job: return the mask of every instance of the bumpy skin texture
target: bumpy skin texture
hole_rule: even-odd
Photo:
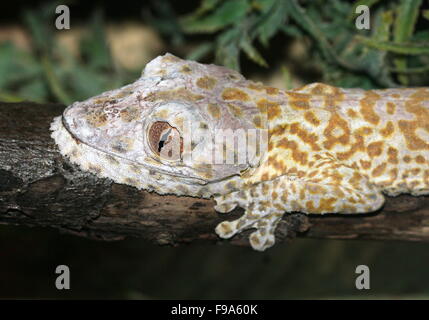
[[[250,243],[254,249],[262,251],[275,244],[274,231],[284,213],[297,211],[312,214],[335,213],[367,213],[379,209],[384,203],[383,193],[392,196],[402,193],[417,195],[429,194],[429,88],[372,90],[342,89],[319,83],[315,83],[290,91],[283,91],[247,80],[237,72],[218,66],[201,64],[180,59],[170,54],[155,59],[147,65],[141,78],[129,85],[71,105],[52,124],[52,134],[62,154],[85,170],[121,183],[163,194],[186,195],[216,199],[216,211],[228,212],[238,206],[245,209],[244,215],[236,221],[220,223],[215,230],[221,238],[229,238],[245,229],[256,229],[250,236]],[[220,131],[230,141],[219,149],[214,142]],[[224,157],[229,152],[233,160],[221,162],[214,159],[220,154]]]

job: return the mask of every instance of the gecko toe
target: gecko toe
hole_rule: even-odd
[[[254,232],[250,235],[249,240],[252,247],[254,249],[258,251],[263,251],[273,246],[275,242],[275,238],[273,233],[268,233],[265,229],[261,229]]]
[[[256,223],[257,230],[250,235],[249,240],[252,248],[259,251],[263,251],[271,247],[275,244],[275,237],[274,233],[279,222],[281,220],[281,216],[274,215],[270,215],[260,220]]]
[[[218,205],[216,205],[215,204],[214,209],[219,212],[223,213],[227,213],[231,211],[236,208],[237,204],[231,203],[222,203]]]
[[[236,234],[244,230],[251,228],[257,221],[255,220],[248,219],[246,215],[244,215],[244,216],[240,218],[233,221],[225,221],[219,224],[218,225],[215,230],[216,232],[219,236],[220,237],[225,239],[230,238]]]
[[[218,224],[216,228],[215,229],[216,234],[220,237],[224,239],[226,239],[230,238],[235,235],[238,231],[238,230],[236,227],[236,221],[231,221],[233,222],[228,221],[224,221],[224,222]]]

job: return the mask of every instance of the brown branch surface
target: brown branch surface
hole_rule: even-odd
[[[242,215],[242,210],[238,209],[229,214],[219,214],[213,210],[213,201],[188,197],[162,196],[123,185],[113,183],[107,179],[100,179],[88,173],[83,172],[61,157],[50,135],[49,127],[53,117],[62,114],[64,106],[52,104],[14,103],[0,103],[0,223],[33,226],[46,226],[56,228],[66,232],[85,237],[104,240],[116,240],[128,237],[140,237],[155,243],[173,245],[198,241],[213,242],[221,241],[214,232],[215,225],[224,219],[234,219]],[[429,197],[415,197],[404,195],[396,198],[389,198],[382,210],[374,214],[350,216],[329,215],[308,217],[300,214],[287,214],[277,230],[277,239],[281,241],[294,236],[343,239],[372,239],[429,241]],[[232,243],[240,245],[248,245],[247,232],[232,239]]]

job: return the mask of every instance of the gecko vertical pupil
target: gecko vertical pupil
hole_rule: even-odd
[[[148,134],[148,138],[150,146],[153,152],[160,157],[166,160],[179,160],[183,151],[183,140],[178,130],[167,122],[162,121],[158,121],[153,123],[150,127]]]
[[[158,146],[158,153],[162,151],[161,150],[165,142],[165,140],[160,140]]]

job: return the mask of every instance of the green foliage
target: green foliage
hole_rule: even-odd
[[[344,87],[360,87],[364,88],[424,85],[429,85],[429,11],[423,0],[361,0],[357,1],[335,0],[201,0],[197,8],[191,8],[188,14],[179,14],[171,0],[153,0],[144,11],[144,21],[150,23],[162,35],[168,37],[169,50],[174,52],[176,48],[188,47],[192,42],[194,49],[187,55],[189,59],[210,61],[213,55],[216,63],[239,70],[241,56],[245,55],[256,64],[265,67],[275,64],[267,58],[269,50],[287,50],[281,46],[295,40],[305,45],[306,51],[297,65],[282,69],[289,88],[296,69],[315,70],[323,75],[321,81]],[[0,101],[17,101],[25,99],[35,101],[53,101],[68,104],[73,101],[81,100],[112,88],[118,87],[138,77],[139,71],[126,72],[114,64],[106,40],[104,19],[101,11],[96,10],[88,23],[83,25],[86,31],[77,48],[78,55],[73,54],[59,43],[54,25],[56,3],[51,3],[40,8],[22,11],[22,22],[31,36],[31,50],[25,50],[7,42],[0,42]],[[355,13],[355,8],[360,5],[370,6],[371,30],[358,30],[354,23],[359,14]],[[286,57],[279,65],[287,63]]]
[[[46,21],[55,21],[55,3],[44,6],[38,9],[25,11],[23,17],[23,21],[31,35],[32,47],[31,51],[20,49],[7,42],[0,43],[0,100],[9,101],[29,100],[38,102],[53,101],[68,104],[77,100],[81,100],[100,93],[106,90],[115,88],[136,78],[138,73],[132,74],[126,74],[122,71],[115,68],[106,40],[102,15],[100,11],[94,12],[86,34],[81,39],[78,50],[79,56],[73,55],[59,43],[55,34],[56,30],[53,23],[46,23]]]
[[[317,65],[323,72],[324,81],[343,86],[358,85],[365,87],[381,87],[428,83],[429,45],[429,31],[423,27],[416,28],[417,23],[428,18],[428,11],[422,9],[422,0],[362,0],[353,2],[337,0],[328,1],[318,0],[307,1],[289,0],[202,0],[198,9],[181,19],[182,30],[187,34],[209,34],[215,38],[214,42],[204,44],[189,56],[199,59],[214,51],[217,63],[239,70],[241,51],[250,59],[263,67],[269,65],[257,48],[259,44],[269,50],[270,41],[276,34],[284,34],[293,38],[310,40],[309,60]],[[370,7],[371,23],[371,30],[358,30],[355,25],[355,20],[358,16],[355,10],[358,5],[366,5]]]
[[[240,0],[228,1],[221,3],[218,7],[214,8],[212,6],[220,1],[207,0],[203,2],[203,7],[194,14],[182,20],[183,21],[184,30],[189,33],[204,32],[215,32],[233,24],[238,21],[242,20],[246,15],[249,8],[249,4],[247,0]],[[208,15],[203,13],[207,11],[207,7],[215,9]]]

